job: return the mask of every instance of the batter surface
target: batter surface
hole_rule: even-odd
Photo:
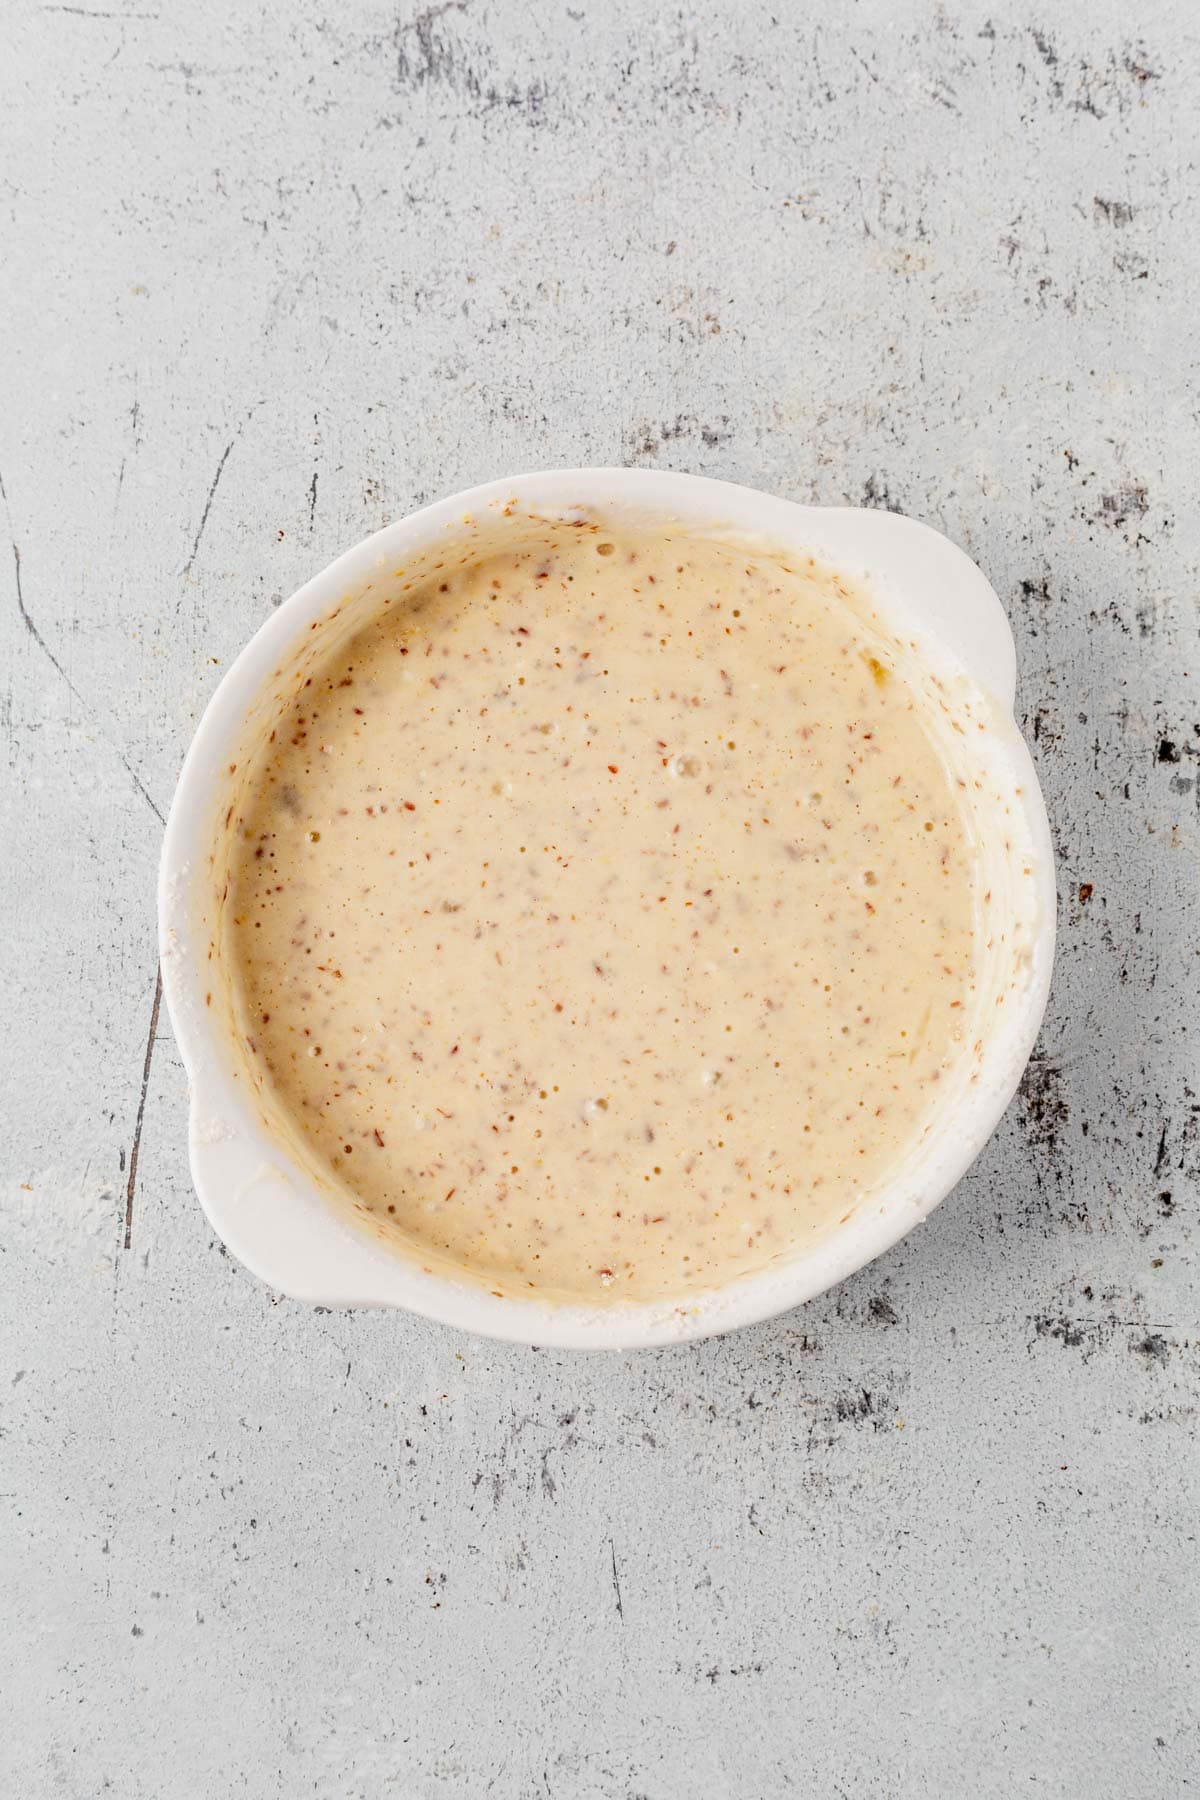
[[[959,1052],[976,955],[972,856],[953,781],[927,728],[928,714],[833,576],[685,535],[636,538],[565,526],[475,567],[437,572],[397,598],[305,687],[275,735],[240,812],[229,916],[240,1018],[256,1065],[320,1161],[415,1254],[447,1253],[494,1290],[600,1302],[687,1295],[788,1256],[845,1216],[922,1128],[938,1083]]]

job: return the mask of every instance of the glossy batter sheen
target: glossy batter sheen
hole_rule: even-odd
[[[635,539],[563,526],[532,547],[429,578],[398,598],[306,687],[276,735],[240,815],[229,912],[243,1023],[255,1062],[321,1160],[417,1254],[448,1253],[494,1290],[595,1301],[687,1295],[787,1256],[846,1215],[920,1129],[938,1082],[958,1053],[975,956],[971,856],[954,789],[913,694],[831,576],[682,535]]]

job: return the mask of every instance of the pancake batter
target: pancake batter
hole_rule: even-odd
[[[399,596],[302,690],[260,767],[240,815],[229,914],[241,1020],[255,1063],[319,1161],[414,1254],[445,1253],[494,1290],[594,1302],[685,1296],[786,1257],[846,1215],[918,1132],[960,1043],[976,953],[972,858],[953,780],[927,728],[928,713],[890,661],[887,645],[828,573],[682,534],[639,538],[566,525],[474,567],[437,572]]]

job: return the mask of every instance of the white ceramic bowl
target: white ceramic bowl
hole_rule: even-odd
[[[1012,720],[1015,664],[1012,638],[998,596],[966,555],[929,527],[887,512],[806,508],[738,486],[677,474],[638,470],[583,469],[522,475],[450,497],[374,534],[304,586],[264,624],[219,684],[187,755],[166,828],[158,890],[164,992],[191,1086],[190,1159],[197,1192],[216,1233],[257,1276],[285,1294],[321,1304],[395,1306],[497,1338],[541,1345],[629,1348],[704,1336],[763,1319],[810,1299],[884,1252],[932,1210],[970,1165],[1001,1118],[1032,1048],[1048,992],[1055,926],[1054,873],[1046,814],[1028,751]],[[867,586],[879,616],[951,684],[966,677],[990,698],[989,721],[978,749],[1012,798],[1007,829],[1024,888],[1013,887],[1015,960],[1005,976],[973,1078],[889,1184],[827,1238],[775,1268],[679,1301],[590,1307],[494,1296],[475,1281],[428,1273],[361,1225],[291,1153],[256,1096],[220,998],[224,851],[238,772],[297,686],[297,674],[319,657],[330,627],[369,616],[396,568],[505,530],[504,520],[577,518],[583,514],[631,524],[668,518],[696,531],[814,555]]]

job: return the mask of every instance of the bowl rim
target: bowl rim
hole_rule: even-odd
[[[501,1340],[545,1347],[630,1349],[682,1342],[762,1321],[814,1298],[884,1253],[931,1213],[964,1174],[1000,1122],[1032,1051],[1048,996],[1055,936],[1055,876],[1048,818],[1029,748],[1011,718],[1016,657],[1006,615],[994,591],[972,559],[933,528],[899,514],[865,509],[803,506],[741,485],[671,471],[595,467],[528,472],[464,489],[385,526],[342,554],[302,586],[264,621],[222,677],[206,706],[185,757],[164,831],[158,886],[159,941],[164,995],[189,1083],[189,1153],[194,1184],[209,1222],[226,1246],[272,1288],[323,1305],[402,1307],[423,1317]],[[229,1034],[201,1000],[204,955],[190,941],[199,886],[206,880],[214,788],[262,690],[306,630],[390,562],[439,545],[470,516],[505,505],[677,517],[691,525],[815,551],[835,566],[886,570],[916,603],[910,583],[921,584],[921,627],[928,642],[993,696],[1004,722],[1003,742],[1019,784],[1034,865],[1038,918],[1027,981],[1006,1025],[1005,1054],[974,1102],[970,1130],[935,1133],[934,1174],[918,1195],[860,1214],[787,1262],[701,1294],[675,1300],[588,1305],[494,1294],[478,1283],[436,1276],[340,1217],[275,1138],[232,1074]]]

